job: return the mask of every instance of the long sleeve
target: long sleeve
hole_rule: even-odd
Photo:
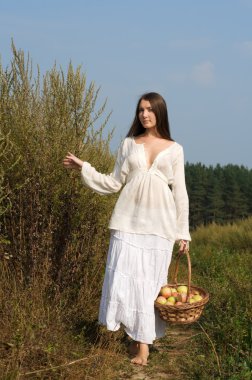
[[[191,241],[189,230],[189,203],[188,196],[186,188],[184,166],[184,156],[183,149],[180,145],[179,151],[174,161],[173,165],[173,169],[174,179],[172,187],[173,196],[175,201],[177,217],[176,240],[184,239],[185,240]]]
[[[104,195],[118,192],[121,188],[125,181],[126,173],[123,169],[124,158],[123,153],[123,143],[122,141],[118,150],[116,162],[114,167],[113,172],[108,175],[107,174],[103,174],[99,172],[87,162],[84,162],[82,167],[81,174],[81,179],[85,186],[102,195]]]

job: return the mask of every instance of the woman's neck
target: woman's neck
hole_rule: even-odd
[[[151,139],[154,138],[161,138],[160,134],[157,131],[156,127],[151,128],[147,129],[146,129],[143,135],[144,136]]]

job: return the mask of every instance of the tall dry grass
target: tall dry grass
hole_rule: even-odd
[[[252,247],[252,218],[250,217],[242,220],[238,220],[234,223],[228,223],[223,226],[215,223],[209,224],[206,229],[204,226],[197,227],[197,231],[194,235],[193,243],[195,246],[199,245],[206,245],[209,249],[219,248],[219,249],[224,247],[230,251],[245,250],[250,250]]]
[[[0,187],[0,221],[1,225],[0,242],[1,297],[0,302],[1,323],[0,332],[0,351],[2,358],[0,368],[0,379],[18,379],[20,374],[35,369],[59,365],[75,358],[86,358],[78,366],[73,378],[83,378],[84,374],[94,373],[98,378],[110,361],[117,340],[111,339],[111,350],[98,354],[107,344],[97,324],[97,307],[99,303],[104,266],[108,245],[108,221],[116,196],[102,197],[87,190],[81,184],[79,173],[68,172],[63,168],[62,161],[66,153],[70,151],[90,162],[101,172],[110,172],[114,161],[109,149],[109,144],[112,132],[103,138],[109,115],[105,115],[106,102],[99,108],[97,102],[99,91],[93,82],[87,84],[86,76],[82,74],[80,66],[75,70],[70,63],[66,74],[56,65],[42,77],[38,69],[34,72],[30,58],[12,44],[13,57],[7,69],[0,66],[0,144],[1,148]],[[67,367],[59,368],[51,378],[63,378],[68,371]],[[100,365],[94,364],[98,356]]]

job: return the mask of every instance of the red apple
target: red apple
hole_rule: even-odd
[[[177,297],[178,301],[179,301],[183,303],[185,303],[187,299],[187,294],[185,293],[179,293]]]
[[[162,287],[159,294],[162,296],[166,298],[170,297],[172,295],[171,288],[166,286],[165,286],[163,287]]]

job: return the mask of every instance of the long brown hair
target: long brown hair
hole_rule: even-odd
[[[137,104],[135,115],[132,125],[128,132],[126,137],[131,137],[140,135],[144,133],[146,129],[142,125],[139,118],[139,108],[141,100],[146,100],[150,102],[153,111],[156,117],[157,123],[157,130],[161,137],[173,141],[171,137],[168,117],[168,113],[166,103],[162,96],[154,92],[149,92],[151,93],[146,93],[141,96]]]

